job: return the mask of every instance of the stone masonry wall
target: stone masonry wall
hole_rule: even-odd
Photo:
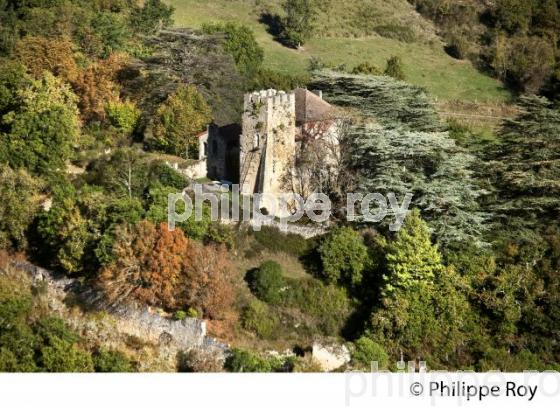
[[[295,155],[295,136],[296,132],[295,115],[295,95],[275,90],[266,90],[246,95],[245,99],[243,119],[243,130],[240,141],[240,181],[242,194],[265,193],[279,193],[284,192],[283,185],[284,176],[291,166]]]

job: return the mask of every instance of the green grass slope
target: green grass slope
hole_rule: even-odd
[[[279,11],[281,0],[165,0],[175,7],[175,24],[179,27],[198,27],[207,22],[229,21],[246,24],[253,29],[258,40],[265,50],[265,66],[279,71],[298,74],[308,69],[310,58],[317,58],[328,64],[346,64],[349,68],[367,60],[383,68],[387,59],[394,54],[402,58],[407,79],[410,83],[424,87],[434,96],[443,100],[477,101],[490,103],[507,101],[510,95],[501,83],[477,71],[469,62],[456,60],[445,54],[442,44],[430,23],[420,17],[405,0],[327,0],[322,3],[317,26],[317,34],[300,50],[289,49],[276,42],[259,20],[262,11]],[[382,37],[377,32],[380,26],[396,26],[398,30],[413,32],[413,41],[406,42],[393,38]]]

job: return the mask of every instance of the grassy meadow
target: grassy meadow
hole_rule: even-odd
[[[209,22],[235,22],[249,25],[254,31],[257,39],[265,50],[265,66],[278,71],[298,74],[306,71],[312,58],[316,58],[328,64],[355,66],[367,60],[383,68],[387,59],[394,55],[401,57],[408,82],[426,88],[435,98],[447,101],[455,100],[494,103],[507,101],[511,95],[499,82],[477,71],[470,62],[456,60],[446,54],[443,45],[428,22],[421,18],[405,0],[373,0],[340,2],[333,0],[322,5],[323,11],[319,14],[317,34],[315,38],[310,39],[301,50],[293,50],[279,44],[267,31],[267,27],[258,20],[265,11],[275,12],[279,8],[280,0],[167,0],[175,9],[175,26],[198,28]],[[398,37],[398,30],[412,29],[414,40],[402,41],[396,38],[383,37],[374,32],[381,22],[387,22],[387,16],[391,16],[390,24],[398,27],[394,37]]]

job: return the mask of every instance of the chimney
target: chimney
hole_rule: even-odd
[[[316,95],[320,98],[323,99],[323,94],[322,90],[313,90],[312,93]]]

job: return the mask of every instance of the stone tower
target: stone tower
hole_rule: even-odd
[[[245,95],[244,108],[242,123],[242,134],[240,138],[240,190],[242,194],[249,195],[256,193],[278,194],[288,191],[284,189],[286,173],[291,169],[295,157],[296,147],[295,141],[296,131],[296,117],[295,94],[270,89]],[[266,204],[262,204],[261,208],[267,208]]]

